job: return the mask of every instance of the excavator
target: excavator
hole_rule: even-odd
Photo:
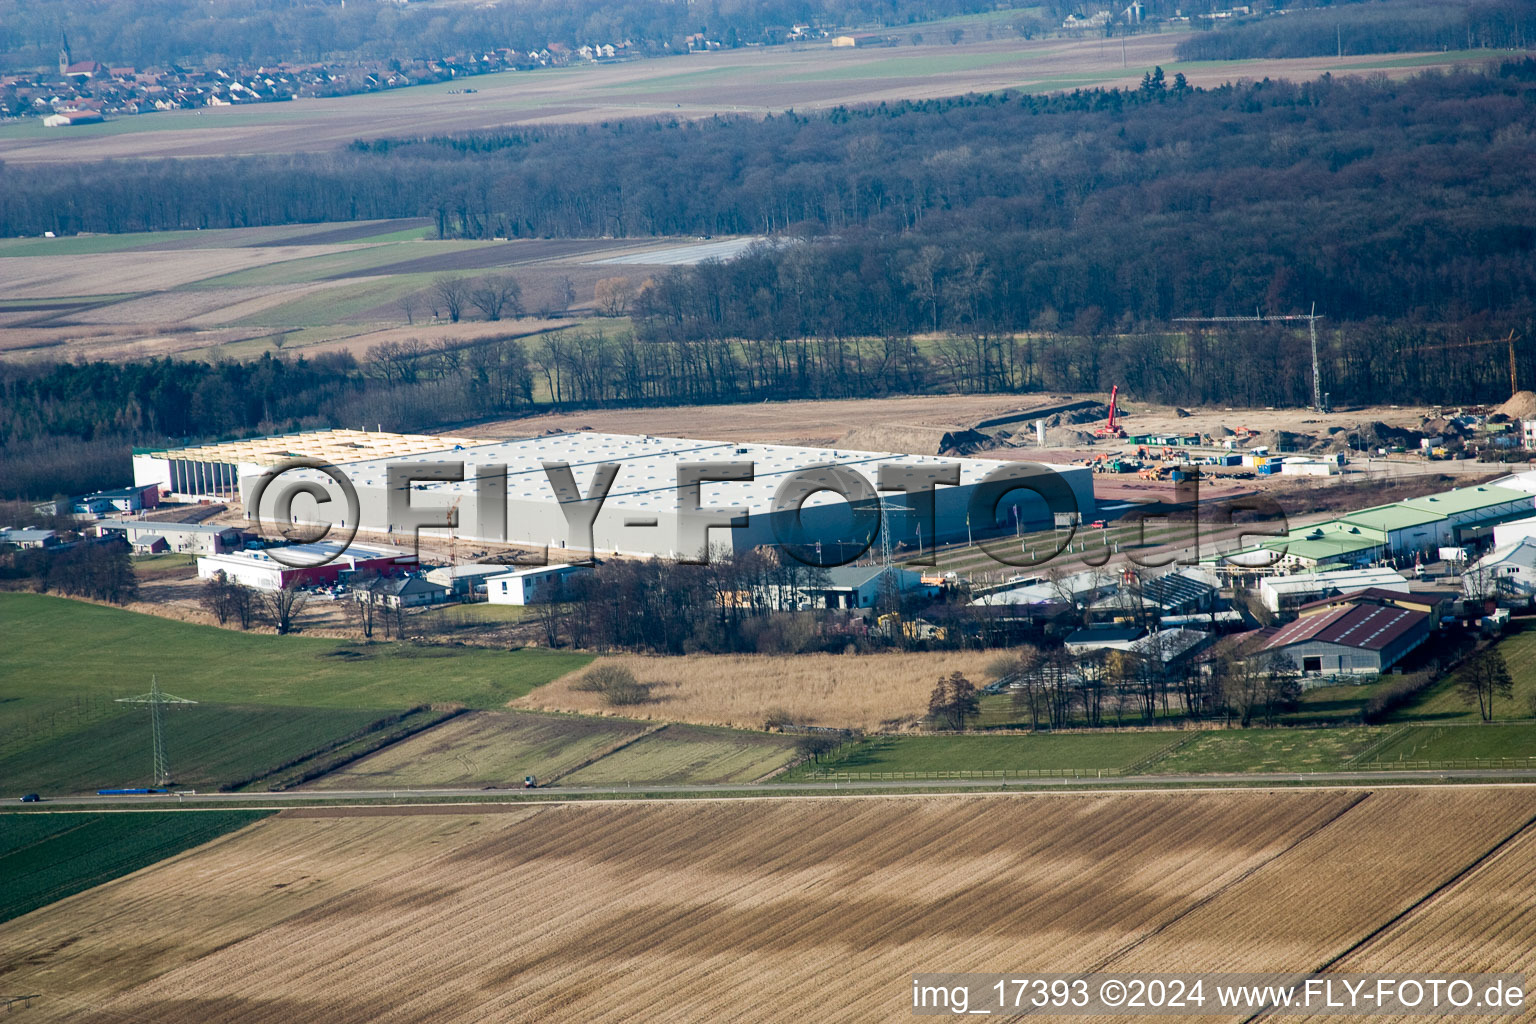
[[[1127,433],[1117,420],[1117,404],[1118,384],[1112,387],[1107,424],[1099,426],[1094,432],[1096,437],[1107,438],[1127,438]]]

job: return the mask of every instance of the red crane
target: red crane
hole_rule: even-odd
[[[1113,385],[1111,393],[1107,424],[1099,427],[1095,431],[1095,437],[1111,437],[1124,438],[1128,435],[1125,430],[1117,421],[1117,403],[1118,385]]]

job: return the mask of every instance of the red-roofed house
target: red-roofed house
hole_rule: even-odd
[[[93,61],[82,61],[67,65],[63,70],[65,77],[72,77],[89,78],[99,75],[107,75],[107,68],[99,62]]]
[[[1433,620],[1429,614],[1393,605],[1352,604],[1300,618],[1276,630],[1263,645],[1263,651],[1285,653],[1305,676],[1374,675],[1387,670],[1430,636]]]

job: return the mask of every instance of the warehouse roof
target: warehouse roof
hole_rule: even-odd
[[[312,458],[334,464],[354,463],[381,458],[438,452],[487,443],[482,440],[455,437],[342,429],[331,429],[296,433],[172,449],[135,449],[134,454],[150,454],[169,459],[240,465],[274,466],[293,458]]]
[[[1386,531],[1405,529],[1437,522],[1446,518],[1441,512],[1417,508],[1403,504],[1389,504],[1357,511],[1343,516],[1340,521],[1359,524],[1374,529]]]
[[[1371,568],[1319,573],[1304,573],[1286,576],[1269,577],[1260,582],[1260,589],[1269,589],[1279,593],[1299,593],[1362,589],[1367,587],[1402,588],[1403,592],[1407,591],[1408,579],[1391,568]]]
[[[1308,641],[1324,642],[1364,650],[1382,650],[1405,634],[1428,621],[1429,616],[1425,613],[1390,605],[1347,605],[1327,613],[1300,618],[1276,631],[1263,646],[1268,651]]]
[[[888,464],[925,468],[932,479],[957,466],[961,484],[975,484],[999,467],[1020,465],[1003,461],[761,444],[752,444],[654,436],[575,432],[488,443],[478,442],[450,456],[465,463],[468,478],[482,469],[505,475],[511,500],[547,501],[552,497],[545,463],[567,463],[580,493],[588,495],[598,466],[609,463],[621,467],[608,495],[608,505],[665,512],[676,511],[678,467],[726,462],[748,462],[754,467],[752,480],[702,484],[702,501],[708,505],[713,487],[729,488],[730,502],[761,510],[768,507],[778,487],[791,475],[811,467],[832,465],[857,471],[874,486],[879,467]],[[355,486],[386,486],[390,466],[441,460],[443,455],[425,453],[374,459],[347,467]],[[469,482],[420,482],[413,489],[449,498],[467,493],[476,485]],[[1084,481],[1075,493],[1085,504],[1091,497],[1091,483],[1084,468],[1051,466],[1047,470]],[[806,507],[843,500],[824,492],[811,495]]]
[[[1405,507],[1448,515],[1473,511],[1505,503],[1520,501],[1530,505],[1533,501],[1532,493],[1488,485],[1481,485],[1456,489],[1420,498],[1408,499],[1397,504]]]
[[[1288,556],[1320,562],[1377,548],[1381,542],[1371,537],[1351,537],[1335,534],[1318,538],[1296,539],[1281,539],[1263,544],[1260,548],[1283,553]]]

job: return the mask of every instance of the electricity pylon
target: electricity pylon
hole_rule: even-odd
[[[170,775],[164,741],[163,706],[167,704],[192,705],[198,702],[167,694],[159,689],[157,676],[152,676],[152,690],[147,694],[116,700],[121,703],[148,704],[150,709],[153,753],[153,785],[165,786],[170,784]]]

